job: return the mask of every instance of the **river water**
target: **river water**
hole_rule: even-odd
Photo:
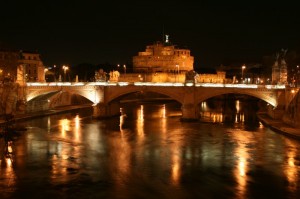
[[[27,131],[15,140],[10,148],[13,154],[10,158],[2,155],[0,171],[0,198],[118,198],[122,199],[141,198],[168,198],[172,199],[187,198],[300,198],[300,142],[274,132],[260,123],[255,116],[256,108],[250,103],[244,103],[236,99],[231,106],[226,106],[208,102],[201,104],[202,122],[180,122],[181,111],[178,103],[172,102],[140,103],[136,102],[123,104],[121,109],[122,115],[108,120],[96,120],[91,117],[91,109],[84,109],[69,113],[37,118],[19,123],[19,125],[27,127]],[[3,149],[3,139],[0,145]]]

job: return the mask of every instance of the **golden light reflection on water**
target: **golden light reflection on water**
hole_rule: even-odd
[[[180,161],[181,163],[180,156],[175,152],[179,150],[174,149],[172,154],[172,158],[171,175],[171,180],[174,185],[179,185],[180,179],[181,168],[180,167]]]
[[[235,105],[237,113],[241,112],[240,111],[240,101],[238,100],[236,100]]]
[[[236,178],[237,182],[237,187],[236,187],[239,198],[244,198],[247,190],[247,183],[248,179],[247,172],[249,168],[248,167],[248,159],[250,158],[249,153],[246,146],[247,141],[249,138],[241,133],[236,133],[231,135],[234,137],[237,141],[238,139],[238,144],[235,150],[235,157],[237,157],[236,168],[235,166],[234,174]]]
[[[170,182],[175,186],[180,186],[181,170],[182,154],[181,156],[182,150],[181,146],[183,141],[181,138],[181,136],[180,131],[176,130],[172,132],[171,131],[172,136],[171,140],[174,142],[170,145],[171,161],[171,171]]]
[[[47,119],[47,132],[50,133],[51,127],[51,119],[49,116]]]
[[[120,129],[120,132],[123,133],[123,125],[125,121],[124,121],[126,116],[123,112],[123,108],[120,108],[120,114],[121,112],[119,125]]]
[[[296,150],[297,146],[291,141],[287,139],[286,138],[287,145],[292,147],[291,148],[290,150],[286,150],[287,162],[287,163],[284,168],[284,173],[285,173],[289,184],[288,187],[292,192],[296,191],[297,189],[298,184],[297,184],[299,176],[297,166],[295,163],[297,160],[297,152]]]
[[[243,123],[244,121],[244,114],[240,113],[236,113],[235,118],[235,123],[241,123],[239,122]]]
[[[166,106],[164,103],[162,107],[160,110],[160,112],[162,116],[162,118],[166,118]]]
[[[74,118],[75,127],[74,132],[75,141],[79,142],[81,139],[81,128],[79,115],[75,115],[77,116]]]
[[[209,121],[215,123],[221,123],[225,122],[225,119],[228,118],[232,118],[232,121],[233,119],[235,123],[244,123],[245,121],[245,116],[243,112],[240,110],[242,110],[242,106],[243,104],[238,100],[236,100],[235,103],[235,110],[236,110],[235,114],[233,118],[232,117],[229,113],[229,115],[224,113],[223,107],[214,108],[210,108],[207,103],[206,101],[202,102],[200,106],[201,110],[200,112],[201,118],[205,121]]]
[[[144,137],[144,106],[142,105],[141,104],[139,109],[137,109],[137,117],[138,115],[137,122],[137,132],[139,141],[142,141]]]
[[[70,120],[66,119],[63,119],[59,121],[59,122],[61,129],[61,134],[62,138],[65,138],[66,136],[66,132],[70,130]]]
[[[14,150],[12,146],[12,142],[10,142],[6,147],[5,152],[1,151],[1,153],[4,153],[2,158],[0,160],[0,180],[1,178],[0,184],[4,184],[8,189],[10,189],[15,186],[17,178],[17,177],[14,170],[13,163],[13,158],[12,153],[13,155]],[[0,145],[1,146],[2,142]]]
[[[166,114],[166,106],[164,103],[159,109],[160,114],[160,118],[162,119],[159,120],[160,124],[161,129],[160,127],[160,129],[162,141],[164,142],[167,137],[167,122],[168,118]]]
[[[212,113],[212,118],[214,119],[212,119],[214,123],[219,122],[223,122],[223,115],[220,113],[214,113],[213,115]]]

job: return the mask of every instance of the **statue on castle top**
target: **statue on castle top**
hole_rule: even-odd
[[[287,52],[287,49],[281,49],[281,57],[283,60]]]

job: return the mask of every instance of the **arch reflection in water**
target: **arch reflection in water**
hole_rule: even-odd
[[[243,106],[250,106],[250,104],[242,102],[242,101],[233,99],[233,101],[229,100],[230,101],[215,99],[213,98],[208,100],[201,103],[199,107],[200,109],[200,118],[202,121],[216,123],[232,122],[233,123],[244,123],[246,118]],[[251,115],[250,118],[254,118],[253,117],[252,115],[256,115],[255,110],[247,110],[247,116]]]

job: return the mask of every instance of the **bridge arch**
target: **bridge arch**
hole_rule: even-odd
[[[32,87],[28,90],[26,99],[27,101],[28,102],[35,99],[40,96],[50,93],[68,93],[72,95],[76,94],[77,95],[81,96],[87,99],[95,104],[102,100],[103,96],[102,91],[101,93],[101,88],[93,86],[89,86],[85,87],[38,87],[36,88]],[[99,91],[100,89],[100,93]]]
[[[109,88],[105,93],[105,102],[108,103],[117,99],[123,96],[134,93],[141,92],[149,92],[161,94],[171,98],[172,99],[182,104],[184,99],[184,92],[183,90],[178,92],[178,88],[174,93],[174,89],[173,89],[169,87],[168,88],[158,87],[152,86],[154,87],[143,87],[133,86],[131,87],[121,87]]]
[[[274,107],[276,107],[278,104],[276,94],[271,91],[270,91],[263,93],[259,92],[255,92],[255,90],[247,90],[249,89],[241,90],[243,89],[238,90],[228,89],[229,90],[223,89],[217,89],[213,91],[215,92],[204,92],[201,94],[197,95],[197,96],[194,103],[199,104],[204,101],[210,98],[226,94],[241,94],[251,96],[257,98],[266,102]]]

